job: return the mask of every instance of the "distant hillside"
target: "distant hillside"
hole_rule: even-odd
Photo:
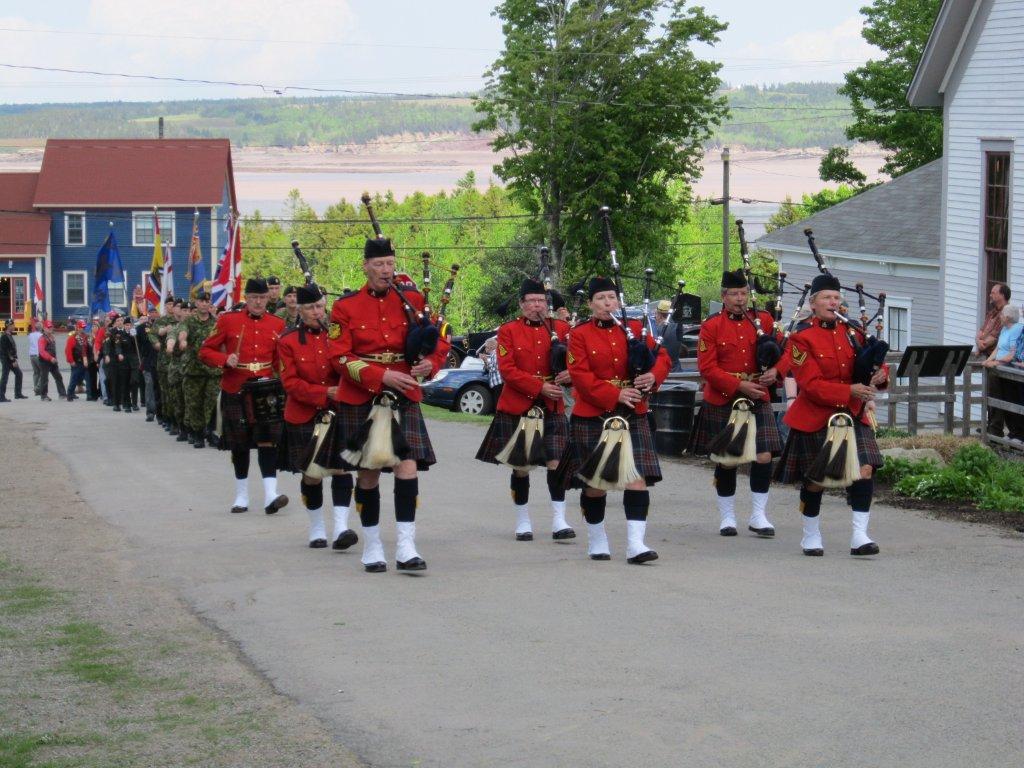
[[[475,115],[469,98],[356,100],[340,97],[302,99],[284,98],[70,104],[0,105],[0,140],[105,137],[155,137],[157,117],[164,116],[167,137],[229,137],[236,146],[296,146],[362,143],[397,134],[467,133]],[[846,142],[843,131],[849,120],[848,112],[837,111],[848,103],[836,93],[835,83],[792,83],[764,88],[746,87],[726,92],[733,110],[731,122],[720,130],[710,145],[727,144],[767,150],[830,145]]]

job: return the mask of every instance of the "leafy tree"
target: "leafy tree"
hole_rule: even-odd
[[[795,203],[788,194],[777,211],[771,215],[766,223],[766,232],[771,232],[800,221],[814,214],[846,200],[858,194],[873,185],[857,188],[841,184],[837,189],[823,189],[816,193],[803,195],[800,203]]]
[[[864,186],[868,177],[856,167],[849,159],[849,151],[846,147],[834,146],[826,154],[820,162],[819,175],[823,181],[832,181],[851,184],[858,187]]]
[[[666,247],[671,224],[685,216],[690,194],[670,195],[670,182],[699,177],[703,144],[727,113],[725,99],[717,95],[720,64],[698,60],[690,48],[691,42],[714,43],[725,26],[699,7],[687,8],[685,0],[504,0],[494,12],[502,21],[506,47],[486,74],[487,90],[475,101],[480,117],[473,130],[497,132],[492,148],[511,153],[495,170],[516,202],[542,219],[530,232],[549,244],[556,281],[564,275],[584,271],[578,262],[586,255],[594,259],[605,250],[594,215],[601,204],[612,207],[616,239],[624,244],[624,263],[636,259],[670,265],[672,261]],[[659,27],[654,17],[667,19]]]
[[[911,110],[906,95],[941,4],[941,0],[874,0],[870,5],[861,10],[866,19],[862,34],[866,41],[880,48],[888,55],[883,59],[870,61],[845,75],[845,83],[838,92],[849,97],[855,120],[846,130],[847,139],[876,143],[890,153],[881,171],[895,177],[942,156],[942,114],[932,110]]]

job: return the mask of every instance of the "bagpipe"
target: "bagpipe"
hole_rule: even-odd
[[[555,313],[553,293],[553,280],[551,275],[550,254],[548,247],[542,246],[540,250],[540,281],[544,287],[547,304],[547,312],[546,325],[550,335],[551,346],[549,360],[551,376],[555,376],[567,370],[567,345],[559,339],[555,325]]]
[[[422,263],[422,294],[424,298],[424,307],[423,314],[430,318],[431,322],[437,327],[440,337],[449,338],[451,334],[451,329],[445,318],[447,307],[451,300],[457,275],[460,269],[460,264],[453,264],[450,268],[450,274],[443,288],[438,311],[433,313],[430,307],[429,297],[431,289],[431,254],[427,251],[423,251],[421,255]]]
[[[777,364],[782,355],[782,350],[773,333],[765,331],[762,326],[757,307],[757,293],[762,292],[758,278],[752,274],[751,261],[742,219],[736,221],[743,264],[743,271],[748,285],[750,300],[750,311],[744,314],[752,321],[756,332],[755,355],[756,362],[763,373]],[[776,302],[777,307],[781,299],[781,281],[779,287],[779,297]]]

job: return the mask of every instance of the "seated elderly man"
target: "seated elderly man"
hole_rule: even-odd
[[[1024,330],[1024,325],[1020,321],[1020,310],[1015,306],[1006,303],[999,312],[1001,327],[995,347],[983,364],[987,369],[1002,365],[1012,365],[1016,356],[1018,342]],[[1009,431],[1010,439],[1024,440],[1024,416],[996,409],[990,409],[988,425],[989,434],[1003,438],[1004,422]],[[1016,382],[992,378],[990,382],[990,394],[996,398],[1020,404],[1020,389]]]

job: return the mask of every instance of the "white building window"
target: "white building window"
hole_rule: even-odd
[[[892,351],[903,351],[912,343],[911,330],[911,312],[912,300],[908,298],[888,298],[886,306],[886,339]]]
[[[108,295],[111,306],[123,307],[127,307],[126,294],[126,286],[123,284],[116,284],[108,283]]]
[[[133,246],[152,246],[154,242],[154,213],[150,211],[137,211],[132,213],[133,225],[132,229],[133,235]],[[162,241],[172,246],[176,245],[175,240],[175,230],[174,226],[175,216],[175,211],[159,211],[156,215],[159,225]]]
[[[63,302],[65,307],[78,307],[87,306],[87,271],[63,271]]]
[[[81,246],[85,245],[86,237],[86,231],[85,216],[84,212],[65,212],[64,218],[65,230],[65,244],[68,246]]]

